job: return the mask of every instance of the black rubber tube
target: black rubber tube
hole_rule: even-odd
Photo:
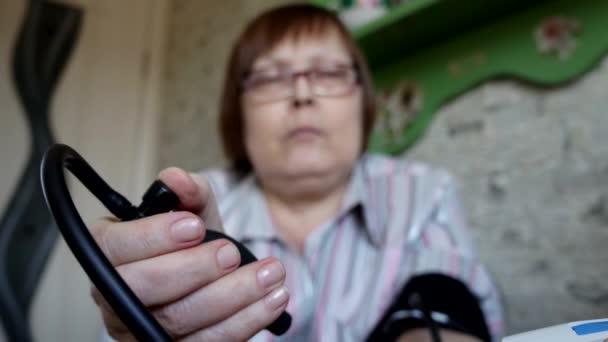
[[[41,163],[41,182],[46,202],[68,246],[91,280],[122,321],[139,341],[171,341],[171,337],[148,311],[116,271],[94,240],[76,209],[66,184],[64,168],[70,170],[90,192],[102,202],[106,208],[119,218],[126,219],[141,217],[129,201],[110,187],[78,153],[67,145],[55,144],[47,151]],[[236,245],[241,255],[241,266],[257,260],[247,248],[237,241],[219,232],[208,230],[204,242],[222,238],[226,238]],[[287,312],[283,312],[280,317],[266,329],[279,336],[287,331],[291,323],[291,317]]]

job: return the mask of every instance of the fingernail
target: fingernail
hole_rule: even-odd
[[[277,261],[273,261],[262,268],[258,271],[257,276],[259,284],[263,287],[270,287],[275,284],[279,282],[283,278],[285,273],[283,268],[281,264]]]
[[[203,229],[201,220],[194,218],[187,218],[178,221],[174,223],[171,227],[171,232],[174,239],[179,242],[188,242],[202,237]]]
[[[278,309],[286,304],[289,298],[289,294],[287,288],[284,286],[281,287],[274,290],[269,294],[265,298],[265,302],[267,303],[268,307],[274,310]]]
[[[228,269],[232,268],[240,263],[240,255],[237,248],[232,244],[230,243],[223,246],[218,250],[216,255],[217,261],[219,265],[222,269]]]

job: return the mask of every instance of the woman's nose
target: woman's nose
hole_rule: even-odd
[[[313,94],[311,80],[307,74],[301,74],[296,76],[293,82],[293,104],[296,106],[300,106],[306,104],[311,104],[313,100]]]

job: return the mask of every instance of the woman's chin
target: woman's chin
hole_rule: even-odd
[[[297,161],[293,161],[285,165],[284,174],[294,182],[302,181],[306,183],[310,182],[314,183],[318,181],[324,182],[330,179],[340,178],[344,174],[350,172],[350,166],[337,160],[314,160],[298,159]]]
[[[326,178],[330,178],[339,177],[345,173],[349,173],[355,161],[356,155],[349,159],[350,151],[339,151],[329,148],[310,148],[291,148],[286,151],[279,157],[278,155],[273,158],[268,155],[264,156],[266,158],[258,158],[256,164],[259,166],[256,168],[259,175],[265,175],[269,177],[293,181],[304,181],[307,183],[316,179],[320,180]]]
[[[321,175],[327,172],[332,168],[328,164],[323,162],[317,161],[309,161],[309,162],[298,160],[299,161],[291,162],[286,165],[287,172],[285,172],[291,176],[300,177],[314,176],[317,175]]]
[[[298,149],[289,155],[284,166],[288,169],[289,173],[314,173],[325,172],[332,167],[333,162],[333,158],[326,153],[317,149]]]

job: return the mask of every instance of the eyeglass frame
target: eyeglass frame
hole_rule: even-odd
[[[277,102],[293,98],[295,95],[295,83],[300,76],[304,76],[309,83],[312,95],[319,97],[338,97],[346,95],[352,91],[355,87],[355,86],[360,84],[360,73],[355,64],[339,64],[334,66],[348,70],[352,76],[349,84],[343,91],[332,94],[323,94],[315,90],[314,76],[314,73],[319,71],[320,66],[315,66],[305,69],[297,71],[295,70],[284,70],[279,73],[278,78],[288,78],[289,86],[285,88],[290,90],[283,96],[271,99],[264,100],[256,99],[255,103],[268,103]],[[249,83],[250,76],[256,73],[254,72],[250,72],[244,76],[240,86],[241,94],[245,94],[251,90]]]

